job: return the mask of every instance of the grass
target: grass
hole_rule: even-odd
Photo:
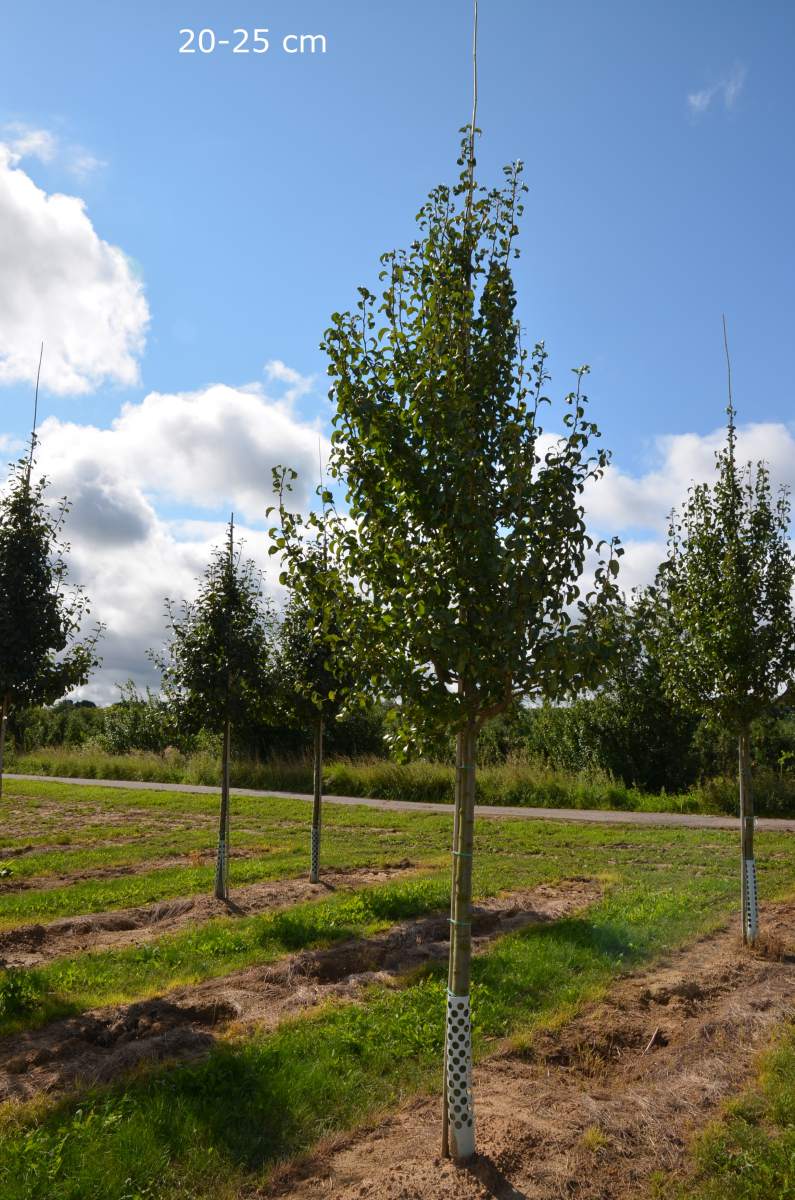
[[[756,1085],[726,1107],[723,1117],[709,1126],[695,1143],[692,1168],[687,1181],[661,1177],[656,1180],[656,1194],[674,1200],[791,1200],[795,1195],[795,1026],[789,1026],[783,1031],[778,1044],[764,1056]]]
[[[226,974],[255,964],[268,963],[285,954],[310,947],[326,946],[353,936],[366,936],[383,929],[397,921],[444,909],[450,896],[448,880],[440,875],[432,878],[407,881],[338,894],[326,901],[297,904],[287,910],[239,919],[222,918],[208,921],[179,933],[167,935],[139,947],[104,951],[59,959],[40,969],[0,972],[0,1037],[99,1005],[142,999],[175,987]]]
[[[256,1192],[277,1162],[418,1092],[439,1090],[445,974],[436,964],[404,980],[400,987],[371,986],[360,1003],[331,1004],[268,1033],[256,1030],[219,1039],[206,1060],[190,1065],[158,1065],[71,1098],[0,1110],[0,1200],[226,1200]],[[475,962],[473,991],[475,1053],[481,1057],[506,1038],[521,1052],[540,1025],[554,1025],[605,989],[616,975],[723,922],[736,906],[736,836],[723,831],[565,824],[505,819],[476,823],[475,888],[480,895],[578,876],[601,879],[606,893],[588,912],[503,937]],[[421,875],[255,917],[217,919],[134,948],[74,956],[36,971],[0,972],[0,1021],[7,1032],[101,1003],[134,999],[349,936],[365,936],[398,920],[444,907],[448,893],[449,816],[328,807],[324,849],[341,864],[406,857],[425,868]],[[121,879],[84,881],[71,886],[0,894],[0,901],[46,905],[53,896],[79,913],[102,898],[102,888],[209,889],[212,869],[176,866],[147,871],[147,855],[160,856],[170,837],[176,846],[206,828],[212,846],[218,800],[215,796],[15,782],[0,806],[0,828],[9,828],[20,845],[37,844],[45,866],[57,836],[75,839],[62,852],[68,861],[116,847],[118,864],[129,849],[139,873]],[[308,803],[269,797],[235,797],[234,825],[271,849],[260,858],[235,861],[233,880],[239,885],[248,870],[303,874],[307,856]],[[795,875],[789,837],[762,832],[758,849],[762,901],[793,891]],[[732,1199],[765,1193],[720,1191],[718,1184],[697,1200]],[[773,1136],[771,1108],[759,1127]],[[784,1073],[778,1094],[795,1085]]]
[[[643,811],[726,813],[736,815],[738,802],[735,780],[716,779],[681,794],[649,794],[627,786],[600,772],[574,773],[553,769],[540,763],[511,763],[479,768],[477,775],[477,802],[497,805]],[[8,769],[23,774],[210,785],[219,785],[218,760],[205,753],[191,755],[140,753],[114,756],[90,749],[52,747],[14,757]],[[374,759],[328,762],[324,770],[324,788],[330,794],[430,802],[453,803],[454,768],[445,764],[422,761],[404,764]],[[233,786],[263,790],[312,792],[312,765],[306,760],[277,760],[262,762],[235,760],[232,766]],[[793,813],[790,790],[767,786],[758,793],[759,815],[783,816]]]
[[[0,828],[14,828],[14,838],[0,842],[0,865],[11,873],[0,881],[0,927],[148,904],[212,889],[218,799],[211,795],[109,789],[81,786],[13,781],[0,805]],[[383,865],[409,859],[438,866],[449,853],[449,817],[409,815],[330,807],[324,815],[323,862],[329,868]],[[234,797],[233,806],[232,850],[248,850],[253,856],[232,859],[232,886],[303,875],[308,867],[308,804],[265,797]],[[206,861],[168,863],[168,858],[184,852],[208,855]],[[110,868],[120,873],[109,878],[81,878],[81,873]],[[83,832],[93,830],[110,844],[98,848]],[[33,844],[32,852],[23,856],[8,855],[8,850]],[[66,837],[70,843],[54,849],[52,845]]]
[[[366,1003],[329,1006],[308,1018],[289,1022],[275,1032],[217,1044],[207,1059],[196,1066],[157,1068],[110,1089],[98,1090],[56,1105],[4,1116],[0,1185],[2,1200],[130,1200],[134,1197],[226,1198],[251,1192],[265,1181],[273,1164],[312,1145],[318,1138],[361,1121],[421,1089],[436,1088],[442,1047],[444,979],[442,968],[431,968],[399,990],[372,987]],[[615,973],[713,924],[731,898],[726,883],[706,889],[691,876],[675,889],[650,890],[646,883],[620,888],[588,913],[507,936],[475,962],[473,992],[475,1053],[481,1057],[495,1040],[553,1021],[563,1005],[570,1008],[601,991]]]

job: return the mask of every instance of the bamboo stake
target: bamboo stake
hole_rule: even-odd
[[[215,888],[215,898],[228,901],[229,889],[230,796],[231,721],[230,716],[231,684],[229,662],[229,613],[227,607],[226,618],[226,650],[227,664],[225,710],[223,730],[221,794],[218,849],[216,863]],[[230,577],[234,569],[234,513],[231,513],[229,531],[228,561]]]
[[[474,1111],[471,1086],[472,1059],[470,1007],[472,862],[474,835],[475,763],[477,729],[474,721],[470,716],[457,737],[457,773],[453,837],[449,967],[444,1059],[445,1077],[442,1146],[443,1153],[462,1165],[475,1155]],[[468,184],[465,224],[467,238],[474,196],[475,145],[478,99],[478,0],[473,0],[472,72],[473,100],[469,139]],[[467,694],[464,682],[459,680],[459,698],[463,700]],[[465,352],[468,358],[469,350],[467,330]],[[466,622],[462,613],[461,628],[465,630]]]
[[[228,718],[224,724],[222,759],[221,805],[220,809],[219,836],[216,864],[215,887],[215,897],[220,900],[228,900],[229,862],[229,839],[230,825],[229,802],[229,786],[230,772],[229,767],[231,732],[231,725]]]
[[[9,694],[5,693],[3,697],[1,714],[0,719],[0,798],[2,798],[3,792],[4,761],[9,705]]]
[[[743,942],[747,945],[754,946],[758,933],[757,902],[754,851],[754,816],[750,774],[750,740],[747,728],[740,733],[738,741],[738,767],[740,802],[741,844],[741,895]]]
[[[318,883],[321,827],[323,750],[324,721],[321,713],[317,719],[315,727],[313,765],[313,803],[311,837],[311,858],[310,883]]]

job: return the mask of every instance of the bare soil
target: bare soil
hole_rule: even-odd
[[[84,868],[72,871],[65,870],[39,876],[30,876],[17,880],[12,877],[0,881],[0,895],[30,891],[46,891],[64,887],[80,882],[128,877],[181,866],[206,866],[215,862],[215,851],[209,849],[169,854],[132,863],[122,863],[104,867]],[[274,851],[271,846],[235,848],[231,858],[240,860],[262,857]]]
[[[237,888],[227,903],[205,894],[166,900],[150,905],[61,919],[45,924],[29,924],[0,932],[0,968],[38,966],[57,958],[98,950],[143,944],[189,924],[193,925],[220,916],[247,916],[317,898],[341,888],[373,885],[393,880],[396,876],[417,870],[415,864],[408,860],[378,868],[358,868],[325,871],[316,885],[303,878],[258,883]]]
[[[37,799],[33,804],[29,796],[5,794],[3,800],[5,810],[3,820],[3,837],[13,839],[36,835],[43,828],[56,830],[59,835],[73,830],[79,833],[92,821],[108,825],[144,824],[149,827],[161,826],[165,829],[176,826],[189,827],[206,823],[206,817],[199,813],[174,813],[172,817],[147,808],[133,808],[106,809],[98,805],[79,804],[74,806],[55,801],[50,802]]]
[[[425,963],[448,955],[449,924],[445,916],[436,915],[401,923],[370,939],[352,939],[325,949],[302,952],[269,965],[258,966],[132,1004],[102,1008],[0,1041],[0,1101],[27,1100],[40,1093],[61,1093],[81,1084],[111,1081],[144,1061],[186,1061],[206,1055],[220,1034],[237,1035],[256,1027],[269,1028],[330,998],[355,1001],[369,982],[389,983]],[[531,923],[558,919],[597,900],[601,888],[590,880],[573,880],[491,899],[477,906],[472,917],[476,953],[498,936]]]
[[[561,1029],[537,1033],[528,1051],[506,1053],[483,1062],[475,1071],[478,1158],[470,1168],[459,1168],[439,1157],[440,1098],[422,1098],[375,1127],[331,1142],[316,1156],[281,1171],[266,1194],[300,1200],[322,1196],[342,1200],[480,1200],[488,1196],[504,1200],[640,1200],[654,1170],[677,1171],[685,1165],[688,1140],[751,1077],[759,1051],[767,1045],[777,1025],[795,1015],[795,903],[766,906],[764,913],[765,943],[760,954],[744,950],[733,927],[704,938],[647,969],[617,981],[604,1001],[593,1005]]]

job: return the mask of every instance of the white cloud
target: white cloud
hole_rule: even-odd
[[[311,390],[315,382],[315,376],[304,376],[288,366],[280,360],[276,359],[267,362],[265,366],[265,376],[271,382],[278,382],[288,385],[284,393],[285,402],[292,403],[301,398]]]
[[[84,179],[108,164],[80,144],[64,141],[49,130],[38,128],[19,122],[12,122],[0,127],[0,140],[7,147],[14,166],[24,159],[37,159],[44,163],[56,163],[79,179]]]
[[[142,354],[149,313],[143,288],[123,250],[99,238],[80,198],[58,193],[46,194],[19,165],[21,154],[45,156],[53,149],[44,131],[17,131],[9,142],[0,142],[0,278],[0,385],[35,381],[40,342],[46,343],[41,385],[57,395],[86,393],[109,381],[131,386],[138,381],[138,357]]]
[[[672,507],[680,505],[691,483],[707,480],[713,477],[716,452],[725,445],[726,428],[720,428],[706,435],[686,434],[657,437],[654,444],[655,467],[643,475],[634,476],[611,464],[600,481],[587,485],[585,503],[590,521],[603,532],[618,529],[643,529],[659,533],[667,529],[667,516]],[[763,460],[768,463],[774,483],[795,487],[795,436],[791,428],[781,423],[753,423],[738,429],[737,454],[741,463]]]
[[[167,595],[178,603],[195,595],[198,579],[203,575],[214,548],[224,543],[226,528],[222,521],[202,523],[188,539],[173,523],[154,517],[141,538],[133,545],[107,541],[101,548],[84,540],[70,515],[68,534],[71,539],[70,576],[84,584],[92,603],[92,616],[108,625],[99,647],[103,665],[80,694],[105,704],[117,698],[116,686],[131,678],[140,686],[159,687],[159,676],[146,651],[161,649],[166,637],[164,602]],[[264,572],[267,592],[275,592],[275,566],[268,556],[265,532],[240,526],[236,536],[244,541],[244,556],[253,559]]]
[[[6,434],[0,434],[0,452],[17,455],[26,448],[26,444],[22,439]]]
[[[271,468],[280,464],[292,466],[300,474],[295,489],[296,504],[303,504],[316,485],[319,439],[326,453],[327,443],[317,424],[297,420],[287,398],[272,398],[257,384],[238,389],[218,383],[198,392],[170,394],[150,393],[141,402],[126,404],[108,429],[49,418],[41,424],[41,461],[47,463],[47,473],[66,476],[82,487],[86,481],[100,477],[113,487],[118,479],[133,479],[145,494],[212,511],[229,504],[251,520],[264,520],[265,509],[272,501]],[[291,379],[289,392],[302,385]]]
[[[92,616],[109,627],[100,647],[104,665],[83,694],[103,702],[115,698],[114,684],[132,677],[142,684],[157,684],[145,650],[163,643],[163,597],[190,598],[210,558],[212,547],[223,541],[229,510],[235,510],[237,537],[244,542],[244,553],[264,570],[270,592],[277,593],[278,563],[268,555],[266,507],[273,502],[271,467],[282,463],[300,472],[292,497],[293,507],[305,509],[315,487],[319,440],[325,455],[329,447],[317,424],[299,419],[284,396],[308,389],[307,378],[285,368],[278,378],[287,386],[285,395],[273,398],[257,383],[238,389],[219,384],[195,393],[147,395],[139,404],[126,404],[108,429],[49,418],[40,427],[39,468],[49,477],[52,496],[68,495],[71,506],[65,534],[71,544],[70,577],[83,585],[92,602]],[[188,515],[166,515],[165,505],[186,506]]]
[[[641,475],[633,475],[615,466],[608,467],[602,479],[588,484],[584,497],[588,525],[602,535],[619,534],[626,551],[621,561],[621,585],[626,589],[651,582],[658,566],[665,556],[668,516],[672,508],[681,506],[692,483],[714,479],[715,453],[725,445],[726,429],[720,428],[706,435],[687,434],[660,436],[655,440],[653,454],[656,461],[652,469]],[[784,485],[795,491],[795,432],[784,423],[750,423],[738,429],[737,454],[739,463],[766,461],[774,487]]]
[[[22,158],[36,158],[43,162],[50,162],[55,156],[58,144],[56,137],[50,131],[29,127],[19,123],[12,123],[3,127],[3,137],[14,163],[18,163]]]
[[[742,64],[736,64],[731,73],[708,87],[687,95],[688,106],[692,115],[699,116],[706,112],[717,98],[722,100],[725,110],[732,110],[744,86],[747,70]]]

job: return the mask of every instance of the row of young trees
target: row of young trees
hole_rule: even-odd
[[[463,137],[459,182],[435,189],[419,213],[417,236],[408,249],[383,255],[379,295],[362,286],[354,312],[335,313],[324,339],[335,407],[329,489],[320,482],[317,511],[302,519],[288,507],[293,470],[276,467],[272,552],[280,556],[288,598],[276,670],[291,679],[297,713],[314,729],[315,780],[310,843],[310,877],[319,873],[324,727],[344,710],[377,695],[394,703],[395,752],[455,736],[457,769],[452,848],[449,975],[446,1006],[444,1150],[464,1162],[475,1152],[470,1010],[471,928],[477,746],[483,726],[522,700],[562,700],[597,687],[625,637],[641,639],[653,625],[661,689],[686,710],[716,713],[737,736],[742,820],[742,929],[746,941],[757,937],[757,915],[748,744],[749,723],[793,680],[795,645],[788,497],[773,495],[766,467],[738,467],[732,394],[726,449],[718,456],[716,482],[694,486],[671,524],[668,555],[654,585],[625,605],[618,588],[619,543],[594,544],[586,528],[583,491],[608,465],[582,389],[588,368],[580,368],[559,415],[546,425],[546,352],[542,343],[524,349],[512,272],[524,189],[520,163],[507,167],[501,187],[485,188],[475,182],[475,121]],[[224,743],[216,895],[228,896],[230,747],[236,726],[262,703],[261,679],[275,664],[261,577],[241,555],[230,523],[228,543],[215,554],[193,603],[168,606],[169,643],[156,657],[167,695],[187,724],[220,730]],[[4,717],[10,704],[52,699],[85,679],[95,660],[95,638],[76,640],[87,603],[79,589],[67,593],[60,537],[64,510],[46,506],[42,482],[31,484],[32,457],[14,471],[0,503],[0,685]]]

